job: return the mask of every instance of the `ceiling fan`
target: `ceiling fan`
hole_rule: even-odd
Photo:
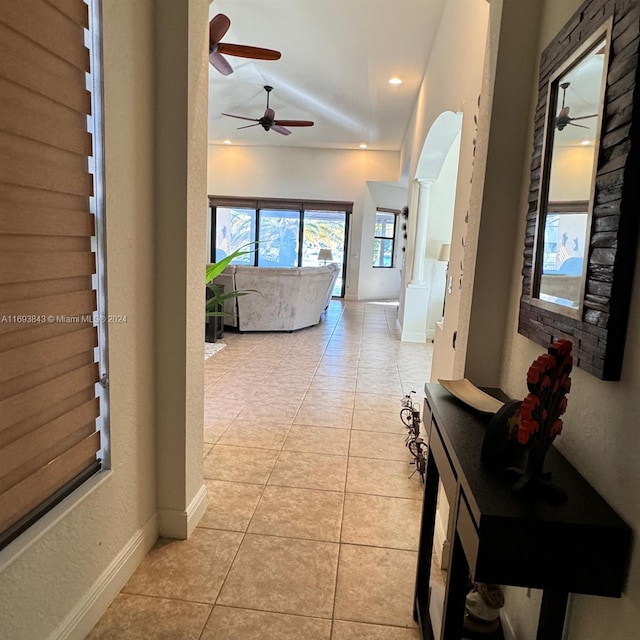
[[[264,88],[267,93],[267,106],[263,115],[260,119],[246,117],[227,113],[221,113],[223,115],[235,118],[254,122],[254,124],[238,127],[238,130],[260,125],[266,131],[272,130],[283,135],[288,135],[292,132],[284,127],[309,127],[314,125],[314,121],[302,120],[275,120],[275,111],[269,107],[269,94],[274,88],[265,84]]]
[[[230,27],[230,20],[225,14],[217,14],[210,22],[209,47],[209,61],[221,74],[226,76],[232,73],[233,69],[229,63],[222,54],[254,59],[269,60],[277,60],[281,58],[281,53],[275,50],[242,45],[223,43],[220,42]]]
[[[567,125],[588,129],[589,127],[582,125],[575,124],[574,121],[597,117],[599,115],[597,114],[586,115],[573,118],[569,116],[570,108],[569,106],[565,106],[566,91],[570,84],[569,82],[564,82],[559,85],[563,91],[562,106],[556,118],[555,124],[558,131],[562,131]]]

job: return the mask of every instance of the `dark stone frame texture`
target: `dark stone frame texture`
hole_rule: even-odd
[[[621,375],[640,219],[640,152],[638,139],[640,127],[640,76],[638,62],[640,35],[640,3],[636,0],[586,0],[543,53],[540,61],[539,90],[534,122],[535,126],[524,247],[523,280],[518,329],[519,333],[544,346],[557,339],[569,339],[573,344],[574,363],[579,367],[602,380],[619,380]],[[611,18],[613,22],[597,168],[585,288],[580,320],[531,303],[535,259],[534,252],[539,207],[549,78],[586,40]]]

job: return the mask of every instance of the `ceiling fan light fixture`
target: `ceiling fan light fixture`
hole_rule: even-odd
[[[402,79],[396,76],[394,76],[388,80],[388,83],[394,86],[398,86],[402,84],[403,83]]]
[[[232,114],[222,112],[221,115],[231,117],[242,120],[253,122],[253,124],[238,127],[238,129],[244,129],[252,127],[260,126],[266,131],[274,131],[282,135],[290,135],[291,131],[285,127],[309,127],[314,126],[314,122],[306,120],[295,120],[289,119],[275,120],[275,112],[269,105],[269,96],[274,87],[265,84],[264,89],[267,94],[267,103],[264,115],[260,118],[253,118]]]

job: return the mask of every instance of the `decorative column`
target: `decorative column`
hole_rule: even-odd
[[[411,281],[407,286],[404,297],[404,303],[401,313],[401,341],[425,343],[427,339],[427,317],[430,295],[430,289],[426,280],[426,256],[427,236],[430,208],[431,187],[434,181],[430,179],[418,179],[418,197],[413,258],[412,263]]]
[[[417,218],[413,260],[411,284],[426,286],[425,273],[426,247],[427,239],[427,229],[430,204],[431,188],[434,180],[428,179],[418,179],[417,181],[419,186],[418,195]]]

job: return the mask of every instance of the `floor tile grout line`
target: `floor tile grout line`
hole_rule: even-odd
[[[260,501],[261,501],[266,485],[266,483],[262,488],[261,494],[254,508],[246,530],[244,532],[240,532],[242,536],[233,558],[228,568],[222,581],[210,613],[208,617],[207,622],[203,628],[199,638],[201,638],[215,608],[221,595],[227,579],[238,555],[247,534],[247,530]]]
[[[330,638],[333,637],[335,614],[338,592],[338,587],[340,568],[340,562],[342,546],[342,538],[344,522],[344,514],[346,502],[349,467],[349,463],[351,446],[351,435],[352,429],[349,430],[350,435],[347,453],[347,463],[345,469],[344,487],[342,505],[340,520],[340,529],[338,537],[338,541],[339,545],[338,550],[338,555],[336,565],[336,573],[334,589],[334,594],[331,621]],[[351,428],[353,425],[353,414],[352,419]]]
[[[239,551],[246,536],[246,531],[244,532],[236,532],[241,534],[240,542],[235,552],[232,560],[228,568],[222,581],[214,602],[214,608],[217,604],[220,596],[222,592],[227,579],[235,561],[238,555]]]
[[[253,486],[268,486],[284,488],[299,489],[306,489],[318,491],[323,491],[333,493],[338,493],[342,491],[335,489],[330,489],[308,486],[285,485],[273,484],[269,485],[260,483],[255,483],[219,478],[212,478],[206,477],[203,479],[208,480],[242,484]],[[420,497],[413,498],[405,495],[402,496],[395,494],[366,493],[361,491],[345,491],[345,493],[357,495],[361,495],[375,497],[395,499],[400,499],[420,501]]]
[[[342,541],[341,539],[332,540],[308,537],[251,531],[247,530],[241,531],[216,527],[209,527],[201,525],[197,525],[197,529],[204,529],[210,531],[217,531],[225,533],[234,533],[251,536],[257,536],[282,539],[287,540],[297,540],[301,541],[335,545],[341,545],[363,547],[374,549],[385,549],[395,551],[404,551],[414,553],[418,552],[417,547],[411,548],[361,542],[357,541]],[[344,508],[347,494],[337,491],[333,493],[341,493],[344,497],[342,505],[341,526],[340,539],[342,534],[342,524],[344,516]],[[357,494],[348,494],[351,495],[359,495]]]
[[[253,611],[261,613],[267,613],[282,616],[290,616],[298,618],[309,618],[316,620],[328,622],[330,618],[325,618],[315,615],[308,615],[286,612],[288,613],[265,609],[261,609],[254,607],[241,607],[237,605],[227,604],[215,605],[218,607],[236,609],[242,611]]]
[[[182,598],[178,597],[171,597],[145,593],[141,593],[134,591],[125,591],[125,586],[120,590],[119,594],[128,595],[145,598],[149,598],[157,600],[168,600],[192,604],[196,604],[205,605],[213,608],[214,604],[210,602],[202,600]]]

